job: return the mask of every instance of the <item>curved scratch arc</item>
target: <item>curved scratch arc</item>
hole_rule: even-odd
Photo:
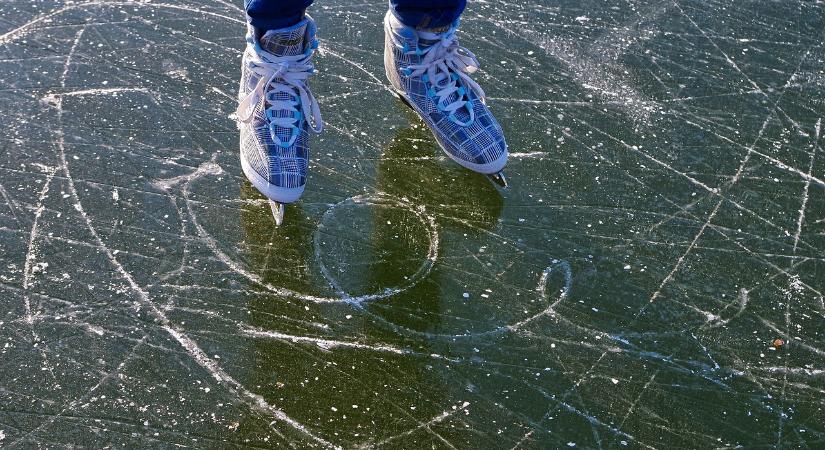
[[[285,423],[310,438],[328,448],[339,448],[317,435],[300,423],[293,419],[280,409],[270,404],[261,396],[250,391],[226,372],[199,347],[197,343],[171,322],[162,310],[157,307],[144,289],[140,286],[103,241],[83,207],[67,162],[65,151],[65,138],[63,128],[63,109],[62,100],[58,103],[57,118],[58,126],[55,131],[57,143],[60,168],[65,174],[70,194],[74,201],[74,207],[82,217],[90,233],[97,244],[99,251],[103,252],[118,274],[124,278],[141,303],[146,306],[151,314],[159,323],[162,329],[171,335],[186,351],[189,356],[199,365],[212,375],[215,380],[237,397],[254,409],[268,414]],[[65,89],[67,75],[71,60],[80,39],[77,39],[67,57],[61,79],[61,89]],[[4,42],[0,38],[0,45]]]
[[[203,227],[197,219],[197,215],[193,209],[189,195],[189,187],[191,182],[203,175],[213,173],[217,170],[223,171],[214,161],[204,164],[191,174],[176,177],[175,182],[183,182],[182,192],[192,223],[205,243],[219,260],[236,273],[271,292],[283,297],[320,304],[357,304],[392,297],[413,287],[430,272],[438,256],[439,239],[435,222],[433,218],[414,208],[408,207],[430,230],[430,244],[426,260],[404,285],[386,289],[381,292],[353,297],[336,287],[337,297],[306,294],[281,287],[275,286],[267,282],[260,276],[247,270],[239,265],[220,249],[217,242]],[[324,215],[325,217],[338,206],[348,202],[359,202],[371,196],[365,195],[346,199],[330,207]],[[322,268],[322,275],[334,286],[339,285],[325,269],[324,264],[319,262]],[[405,205],[405,203],[379,193],[374,195],[391,201],[399,205]],[[319,257],[316,243],[316,257]],[[169,187],[168,183],[163,187]]]

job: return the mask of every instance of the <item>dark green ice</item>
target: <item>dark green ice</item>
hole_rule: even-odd
[[[19,448],[516,448],[825,448],[825,130],[825,4],[817,1],[470,1],[459,38],[483,63],[478,79],[511,145],[507,191],[456,165],[443,154],[422,122],[388,92],[382,64],[384,1],[319,1],[311,8],[322,41],[312,84],[328,129],[313,141],[309,185],[301,203],[288,206],[285,225],[277,229],[265,200],[241,175],[234,118],[244,24],[240,0],[74,1],[3,0],[0,11],[0,447]]]

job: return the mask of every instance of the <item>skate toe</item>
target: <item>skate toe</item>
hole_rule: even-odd
[[[286,179],[282,176],[274,177],[261,175],[242,155],[241,160],[242,170],[254,187],[270,200],[282,203],[293,203],[300,199],[305,189],[305,177],[301,176],[300,184],[294,183],[291,185],[285,183]],[[301,174],[293,174],[296,178]]]

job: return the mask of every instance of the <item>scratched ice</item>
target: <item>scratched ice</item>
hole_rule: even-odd
[[[510,190],[501,193],[485,179],[447,161],[421,123],[388,93],[381,63],[383,1],[319,1],[312,9],[321,33],[319,75],[311,80],[329,129],[315,141],[310,184],[302,203],[289,208],[286,226],[277,230],[263,199],[241,176],[233,118],[243,30],[241,0],[73,1],[4,0],[0,10],[0,446],[231,447],[539,448],[821,447],[825,441],[825,160],[822,147],[825,88],[825,6],[821,2],[703,1],[550,2],[471,1],[460,38],[484,63],[479,77],[511,143]]]

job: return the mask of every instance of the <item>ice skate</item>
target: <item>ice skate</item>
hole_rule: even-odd
[[[240,155],[242,170],[251,183],[268,199],[277,225],[282,224],[285,205],[297,201],[303,193],[307,179],[309,132],[321,133],[323,125],[318,104],[307,86],[307,80],[315,71],[310,59],[317,47],[314,22],[308,15],[304,20],[288,28],[268,31],[258,40],[251,28],[247,35],[247,47],[242,59],[242,73],[239,92],[240,103],[236,112],[240,131]]]
[[[448,27],[441,29],[420,30],[405,26],[390,11],[384,16],[385,48],[384,59],[386,74],[397,96],[418,114],[432,131],[438,143],[449,157],[465,168],[487,175],[494,183],[502,187],[508,187],[502,171],[507,162],[508,152],[502,129],[485,104],[483,89],[469,76],[478,69],[478,62],[473,54],[458,44],[456,33],[459,24],[458,20]]]

